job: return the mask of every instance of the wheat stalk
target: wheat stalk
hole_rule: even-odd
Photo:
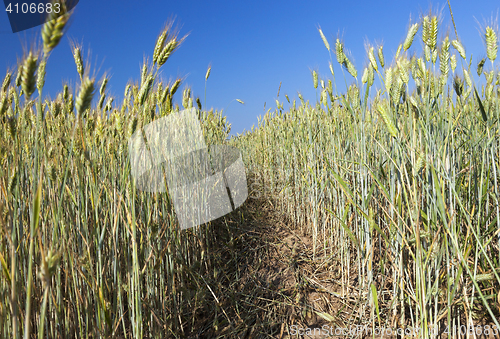
[[[357,79],[357,71],[355,67],[350,60],[346,57],[345,58],[345,66],[350,75]]]
[[[57,4],[61,5],[59,14],[54,11],[50,13],[48,18],[42,29],[42,36],[44,45],[44,49],[45,53],[52,51],[58,44],[64,33],[64,29],[68,21],[70,16],[67,12],[65,2],[57,0],[53,2],[52,1],[52,5]]]
[[[403,45],[401,44],[400,44],[397,49],[395,56],[395,59],[399,59],[400,55]]]
[[[457,95],[458,96],[460,97],[462,95],[463,91],[463,82],[461,78],[457,75],[454,77],[453,86],[455,91]]]
[[[498,44],[498,38],[496,33],[494,29],[489,26],[487,26],[485,32],[485,38],[487,49],[487,56],[489,60],[493,63],[495,60],[497,56]]]
[[[323,33],[323,32],[319,26],[318,30],[323,41],[325,46],[326,47],[329,52],[330,50],[330,46],[328,41]]]
[[[430,33],[429,42],[429,47],[432,49],[430,50],[435,50],[437,44],[438,26],[438,20],[437,16],[433,16],[430,23],[429,30],[430,30],[429,35]]]
[[[155,65],[158,61],[159,56],[161,52],[163,49],[166,37],[167,37],[167,32],[168,31],[164,30],[157,39],[154,50],[153,55],[153,62]]]
[[[361,80],[363,84],[366,84],[368,81],[368,67],[365,67],[363,71],[362,77]]]
[[[413,42],[415,36],[418,31],[419,27],[419,25],[420,24],[416,23],[412,25],[408,31],[406,38],[403,44],[403,47],[406,52],[411,46]]]
[[[2,84],[1,91],[5,93],[10,84],[12,76],[12,73],[8,71],[9,72],[7,72]]]
[[[443,76],[446,77],[448,76],[449,70],[450,52],[449,54],[450,44],[449,39],[447,35],[442,44],[441,51],[439,58],[440,62],[440,70]]]
[[[173,96],[179,87],[181,83],[181,79],[177,79],[172,86],[170,90],[170,95]]]
[[[109,80],[105,75],[101,83],[101,85],[99,91],[100,96],[103,96],[105,93],[106,87]]]
[[[17,73],[16,77],[15,82],[16,87],[20,87],[21,86],[22,78],[22,65],[20,65],[19,64]]]
[[[3,117],[4,113],[8,110],[7,109],[10,105],[8,102],[8,97],[7,93],[0,93],[0,117]]]
[[[334,72],[332,63],[330,61],[329,63],[329,68],[332,75],[333,76],[334,76]]]
[[[410,61],[406,58],[403,57],[398,60],[397,63],[400,77],[404,84],[408,84],[409,80]]]
[[[205,81],[207,81],[209,77],[211,72],[211,68],[212,68],[210,64],[207,69],[205,77]]]
[[[94,93],[94,80],[92,79],[86,78],[83,82],[81,86],[80,91],[77,97],[75,107],[78,115],[81,116],[90,106]]]
[[[38,58],[30,51],[23,64],[21,74],[21,86],[26,97],[26,98],[30,98],[34,91],[36,82],[35,75],[37,64]]]
[[[384,68],[385,65],[383,51],[383,46],[381,46],[383,45],[379,46],[378,51],[378,56],[381,67]],[[376,69],[375,66],[374,69]]]
[[[374,48],[375,47],[371,46],[369,48],[368,55],[370,63],[373,69],[376,71],[378,70],[378,67],[377,62],[375,57]]]
[[[428,42],[430,38],[430,20],[429,16],[424,16],[422,20],[422,40],[424,44],[428,46]]]
[[[465,50],[463,46],[460,41],[456,40],[452,40],[451,44],[459,53],[461,57],[465,60],[466,59],[466,55]]]
[[[428,17],[430,16],[425,16],[422,21],[422,39],[424,44],[430,48],[428,52],[426,51],[426,58],[429,62],[430,57],[427,57],[432,52],[435,50],[437,42],[438,28],[438,19],[436,16]]]
[[[456,54],[452,54],[454,55],[451,55],[450,60],[450,65],[453,73],[454,73],[457,66],[457,63]]]
[[[312,70],[313,84],[315,89],[319,88],[318,87],[318,73],[314,70],[313,72]]]
[[[386,107],[382,104],[378,105],[377,109],[380,114],[382,117],[386,125],[388,130],[390,133],[392,137],[397,137],[398,131],[388,114]]]
[[[40,94],[45,82],[45,74],[46,60],[45,58],[40,62],[37,73],[37,77],[36,86]]]
[[[478,76],[482,76],[481,75],[483,72],[483,68],[485,64],[486,60],[487,59],[483,58],[478,62],[477,68],[477,72]]]
[[[167,87],[162,91],[158,97],[158,101],[162,104],[164,103],[170,90],[168,84]]]
[[[368,69],[368,86],[370,87],[372,86],[374,82],[375,74],[374,70],[371,64],[369,64]]]
[[[385,71],[385,85],[387,92],[390,92],[392,85],[393,75],[393,71],[392,67],[388,67]]]
[[[345,61],[345,57],[343,43],[337,37],[335,46],[336,48],[336,56],[337,60],[340,65],[343,65]]]
[[[173,52],[181,45],[188,35],[186,35],[179,39],[178,36],[179,33],[177,29],[172,30],[173,20],[169,20],[171,21],[167,22],[162,32],[159,36],[156,42],[153,54],[153,63],[157,65],[158,68],[162,66],[168,59]]]
[[[430,47],[427,45],[425,45],[424,48],[424,53],[425,59],[428,63],[431,59],[431,55],[432,53]]]

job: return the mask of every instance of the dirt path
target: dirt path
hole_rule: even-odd
[[[210,284],[213,292],[219,302],[215,310],[209,309],[205,319],[201,319],[197,337],[208,338],[220,337],[237,338],[290,338],[309,337],[298,334],[308,329],[332,327],[328,330],[334,333],[334,328],[346,328],[351,306],[357,300],[341,298],[340,273],[336,271],[332,255],[317,253],[313,261],[311,237],[298,234],[288,227],[285,219],[275,213],[270,203],[248,201],[243,210],[230,215],[224,222],[233,227],[235,239],[229,245],[221,247],[214,256],[217,269],[220,269],[220,281]],[[308,336],[315,339],[326,336]],[[242,212],[245,219],[241,223]],[[215,328],[214,321],[219,324]]]

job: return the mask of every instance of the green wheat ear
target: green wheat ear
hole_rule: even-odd
[[[450,44],[448,36],[447,35],[442,44],[440,56],[440,70],[443,76],[446,77],[448,76],[449,70],[450,53],[449,52]]]
[[[158,61],[158,59],[159,55],[163,48],[167,34],[167,32],[165,29],[157,39],[157,41],[155,45],[153,56],[153,62],[155,65]]]
[[[209,77],[211,72],[211,67],[212,69],[211,65],[209,65],[206,72],[205,79],[207,81]]]
[[[349,60],[346,55],[344,64],[346,68],[350,75],[357,79],[357,71],[355,67],[350,60]]]
[[[44,58],[39,65],[37,73],[37,77],[36,86],[40,93],[45,83],[45,73],[46,61]]]
[[[365,67],[363,71],[363,72],[361,80],[363,84],[366,84],[368,82],[369,74],[368,67]]]
[[[90,80],[89,78],[86,78],[83,82],[78,96],[76,100],[76,104],[75,105],[77,112],[78,115],[82,115],[90,106],[94,93],[94,80]]]
[[[312,72],[313,80],[313,84],[315,89],[317,89],[318,85],[318,74],[315,70]]]
[[[27,98],[31,97],[35,89],[36,82],[35,73],[37,65],[38,58],[30,51],[24,62],[22,66],[21,77],[21,86],[26,97]]]
[[[8,97],[7,93],[0,93],[0,117],[3,117],[4,113],[6,112],[8,107],[9,107],[8,101]]]
[[[170,90],[170,95],[173,96],[179,87],[181,83],[182,80],[181,79],[177,79],[172,86]]]
[[[11,72],[7,72],[7,73],[2,84],[1,92],[6,92],[11,82],[12,74]]]
[[[483,68],[486,61],[485,57],[484,59],[483,57],[479,62],[477,66],[477,72],[478,76],[482,76],[481,75],[483,71]]]
[[[377,62],[375,57],[374,48],[372,45],[369,49],[368,55],[370,63],[372,67],[375,71],[378,71],[378,67]]]
[[[456,56],[454,53],[452,56],[451,54],[450,61],[450,65],[452,69],[453,74],[454,73],[457,66],[457,61]]]
[[[384,60],[383,50],[383,46],[381,46],[383,45],[379,46],[378,51],[378,55],[380,64],[383,69],[385,65]],[[374,68],[376,69],[375,66]]]
[[[329,52],[330,50],[330,46],[328,41],[323,33],[323,32],[319,26],[318,30],[323,41],[325,46],[326,47]]]
[[[463,91],[463,81],[457,74],[454,78],[453,85],[455,91],[457,95],[458,96],[460,97],[462,95]]]
[[[376,108],[382,117],[385,123],[388,130],[392,137],[396,138],[399,132],[391,119],[388,114],[386,107],[384,105],[380,105]]]
[[[408,31],[407,36],[403,44],[403,47],[405,51],[409,49],[411,46],[413,42],[415,36],[419,28],[419,24],[417,23],[416,23],[412,25]]]
[[[141,86],[138,97],[138,103],[141,107],[144,103],[152,87],[153,82],[154,80],[154,76],[150,74],[151,75],[148,75],[144,82]]]
[[[43,26],[42,31],[42,37],[44,45],[44,49],[45,53],[52,51],[58,44],[64,33],[64,29],[68,21],[70,16],[67,12],[66,6],[64,1],[55,0],[52,4],[59,4],[61,9],[59,13],[54,12],[56,11],[51,12],[46,22]],[[57,14],[59,16],[56,18]]]
[[[336,46],[336,56],[337,60],[340,65],[344,64],[345,60],[345,57],[343,45],[341,41],[337,37],[335,48]]]
[[[486,26],[485,38],[487,50],[487,55],[488,59],[492,62],[494,62],[497,56],[498,44],[498,38],[496,33],[494,29],[489,26],[487,28]]]
[[[456,40],[453,40],[451,43],[454,48],[458,51],[460,55],[464,60],[466,59],[466,55],[465,50],[463,46],[460,41]]]
[[[84,70],[84,69],[81,52],[81,48],[77,46],[76,46],[73,51],[73,54],[76,66],[77,66],[77,71],[81,79],[83,78]]]
[[[187,37],[187,35],[179,39],[177,29],[172,30],[173,24],[173,20],[167,22],[163,30],[157,39],[154,50],[153,55],[153,63],[157,65],[158,68],[162,66],[168,59],[173,52],[179,48],[179,47]]]

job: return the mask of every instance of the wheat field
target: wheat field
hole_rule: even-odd
[[[348,333],[352,337],[363,337],[376,328],[418,329],[418,338],[496,336],[500,328],[500,207],[499,203],[500,75],[497,58],[500,33],[494,23],[483,28],[486,57],[475,63],[456,34],[446,32],[437,16],[431,12],[410,25],[393,59],[386,59],[383,45],[367,45],[366,67],[359,69],[352,63],[344,40],[329,41],[320,27],[318,32],[330,57],[330,75],[323,77],[313,70],[312,83],[318,94],[315,102],[287,98],[289,110],[280,101],[259,120],[258,126],[239,136],[230,136],[231,126],[222,111],[207,110],[186,85],[179,105],[173,98],[183,83],[183,78],[168,83],[161,80],[159,70],[186,39],[169,21],[158,36],[150,62],[144,62],[139,80],[125,87],[123,102],[117,104],[107,93],[108,76],[96,80],[80,45],[72,44],[73,59],[79,77],[76,89],[65,84],[54,100],[43,96],[45,69],[52,51],[59,44],[71,12],[42,25],[42,49],[28,51],[15,70],[6,70],[0,93],[0,338],[283,338],[299,336],[297,328],[363,328],[365,332]],[[242,152],[248,178],[249,198],[241,208],[212,222],[181,231],[169,192],[151,193],[139,191],[131,174],[127,143],[130,136],[154,120],[193,106],[197,109],[206,145],[232,145]],[[349,90],[338,93],[333,63],[342,65],[342,77]]]

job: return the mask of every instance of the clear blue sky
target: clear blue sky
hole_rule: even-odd
[[[404,40],[411,18],[413,23],[432,6],[441,16],[440,36],[447,31],[455,39],[447,2],[415,1],[219,1],[80,1],[76,8],[66,35],[51,56],[47,68],[46,90],[54,98],[65,80],[75,87],[78,77],[71,52],[68,37],[84,44],[85,56],[90,49],[92,56],[91,62],[98,80],[106,72],[112,76],[108,84],[108,92],[117,98],[116,105],[121,102],[125,86],[129,80],[138,81],[140,77],[140,67],[145,56],[151,58],[156,39],[167,20],[174,15],[181,28],[181,35],[191,33],[184,43],[162,68],[165,79],[188,75],[184,84],[190,85],[195,96],[204,97],[205,74],[209,63],[213,65],[207,88],[207,107],[223,108],[232,126],[232,133],[239,133],[257,123],[257,117],[269,108],[274,108],[278,87],[282,81],[280,99],[288,107],[284,95],[298,99],[297,92],[301,92],[306,100],[316,101],[316,93],[312,85],[311,70],[316,69],[322,77],[329,76],[329,55],[317,31],[319,25],[333,46],[338,33],[342,36],[352,56],[360,78],[367,61],[365,42],[375,44],[383,41],[386,61],[392,59],[399,44]],[[477,1],[450,0],[458,32],[468,54],[472,53],[474,63],[487,54],[478,29],[498,17],[500,5],[499,0]],[[7,68],[13,69],[23,54],[23,47],[36,36],[40,37],[40,26],[17,34],[10,33],[7,16],[2,4],[0,16],[0,78],[3,79]],[[344,82],[340,67],[332,54],[338,87],[342,90]],[[412,49],[420,53],[422,44],[420,32]],[[174,98],[177,102],[181,101],[183,85]],[[242,99],[246,105],[240,104],[233,99]],[[349,84],[353,78],[346,75]]]

